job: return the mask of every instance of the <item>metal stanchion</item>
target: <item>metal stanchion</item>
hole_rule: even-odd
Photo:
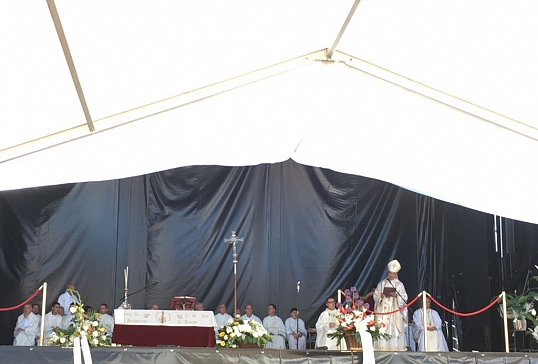
[[[426,331],[428,326],[427,327],[426,313],[427,315],[426,308],[426,298],[427,293],[426,291],[422,291],[421,293],[422,297],[422,317],[423,335],[424,347],[424,351],[427,351],[428,346],[427,345],[427,335]]]
[[[510,353],[509,346],[509,336],[508,331],[507,312],[506,297],[506,293],[504,290],[501,294],[503,303],[502,304],[503,317],[504,331],[505,345],[505,349],[506,353]]]
[[[47,289],[47,284],[45,281],[42,286],[43,290],[42,299],[41,316],[40,329],[40,335],[39,340],[38,342],[39,346],[43,346],[44,336],[44,329],[45,319],[46,309]]]

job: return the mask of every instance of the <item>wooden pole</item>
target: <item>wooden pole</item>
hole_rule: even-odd
[[[234,306],[233,317],[235,320],[237,309],[237,260],[236,262],[234,258]],[[235,249],[235,244],[234,246],[234,251]]]
[[[236,315],[237,307],[237,270],[238,256],[236,248],[236,244],[239,242],[243,242],[243,238],[237,238],[235,230],[231,232],[231,236],[228,240],[227,238],[224,239],[225,243],[229,243],[232,244],[233,250],[233,266],[234,272],[233,270],[234,278],[234,309],[233,314],[234,320]]]

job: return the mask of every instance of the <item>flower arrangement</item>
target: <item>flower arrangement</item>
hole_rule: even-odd
[[[101,325],[100,319],[98,313],[93,313],[88,315],[84,312],[82,301],[78,292],[74,290],[70,290],[71,294],[77,295],[78,302],[69,308],[69,311],[72,316],[71,323],[67,329],[54,332],[49,340],[52,346],[61,346],[72,347],[76,337],[86,337],[89,345],[92,347],[101,346],[111,346],[111,338],[108,334],[105,326]]]
[[[330,339],[337,339],[337,345],[340,345],[341,340],[347,335],[353,336],[358,343],[362,343],[359,331],[366,331],[371,334],[373,342],[380,338],[389,339],[391,336],[386,331],[385,325],[377,320],[373,314],[368,314],[369,304],[362,301],[359,296],[356,287],[352,287],[344,291],[345,295],[345,302],[337,306],[339,310],[338,324],[333,332],[326,334]]]
[[[224,347],[235,348],[239,347],[241,343],[250,344],[255,344],[259,347],[263,347],[268,342],[272,341],[272,339],[263,326],[263,325],[256,321],[247,319],[241,319],[238,314],[235,319],[229,319],[226,324],[221,325],[218,331],[218,337],[216,342],[217,346]]]

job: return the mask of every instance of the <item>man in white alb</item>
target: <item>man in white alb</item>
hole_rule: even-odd
[[[392,312],[406,305],[408,297],[403,283],[398,278],[398,273],[401,269],[401,265],[396,259],[388,263],[388,273],[387,278],[380,282],[377,286],[374,292],[375,312],[385,313]],[[385,339],[381,338],[373,343],[376,350],[393,351],[407,351],[405,333],[407,325],[407,307],[399,311],[389,314],[377,315],[376,319],[384,324],[386,328],[386,332],[391,335],[391,339]]]
[[[256,321],[260,323],[261,324],[263,324],[262,320],[257,316],[253,314],[253,309],[252,305],[248,304],[245,307],[245,314],[240,317],[243,319],[247,319]]]
[[[44,320],[44,339],[50,339],[53,332],[60,331],[62,326],[62,316],[59,315],[60,305],[58,302],[54,302],[51,307],[51,311],[46,314]],[[45,344],[48,345],[47,341]]]
[[[72,302],[70,306],[65,311],[64,309],[65,314],[60,316],[62,316],[62,330],[64,330],[68,329],[71,324],[71,321],[73,317],[73,313],[71,312],[71,308],[75,306],[74,305]],[[60,312],[62,308],[63,307],[60,307]]]
[[[272,342],[267,342],[266,348],[271,349],[285,349],[285,329],[284,324],[280,317],[276,316],[276,306],[273,304],[268,304],[268,315],[263,320],[263,325],[264,327],[272,338]]]
[[[35,303],[33,304],[32,305],[32,312],[41,319],[41,309],[39,304]]]
[[[222,325],[227,323],[229,319],[230,320],[234,321],[233,320],[232,316],[227,313],[227,309],[225,304],[223,303],[222,303],[218,305],[218,311],[216,315],[215,313],[215,320],[217,325],[217,329]]]
[[[316,348],[326,347],[328,351],[329,350],[338,350],[337,339],[330,339],[326,335],[335,331],[338,324],[339,311],[335,308],[336,302],[333,297],[328,297],[325,302],[326,302],[326,309],[320,315],[316,323],[316,329],[317,333],[316,340]],[[345,341],[341,340],[340,347],[341,351],[347,349]]]
[[[78,297],[72,293],[75,291],[75,285],[73,284],[69,284],[65,292],[59,296],[58,301],[58,302],[62,308],[63,307],[65,311],[67,311],[72,303],[78,304],[79,302]]]
[[[415,311],[413,317],[413,339],[417,342],[419,351],[433,351],[435,352],[448,351],[448,346],[442,331],[442,321],[438,313],[434,310],[430,308],[431,302],[430,298],[426,296],[426,309],[425,313],[426,319],[426,332],[423,328],[423,312],[422,308]],[[425,332],[427,336],[427,348],[424,347],[424,336]]]
[[[35,303],[33,304],[32,305],[32,312],[37,316],[39,320],[38,327],[40,328],[42,316],[41,318],[41,308],[39,304]],[[38,332],[36,342],[39,342],[40,332]]]
[[[100,325],[105,327],[108,334],[112,337],[112,335],[114,327],[114,318],[110,315],[108,313],[108,306],[105,302],[100,305],[99,312],[99,318],[101,323],[102,324]]]
[[[30,304],[26,304],[23,309],[23,313],[19,316],[15,328],[14,333],[14,337],[13,346],[35,346],[36,338],[38,334],[39,328],[39,318],[32,311],[32,307]]]
[[[289,349],[293,349],[306,350],[306,337],[307,333],[305,325],[303,320],[298,317],[298,312],[297,308],[293,307],[290,311],[290,316],[285,322],[285,326]]]
[[[227,313],[227,309],[225,304],[221,302],[218,306],[217,310],[218,310],[217,314],[215,314],[215,320],[216,324],[215,331],[216,337],[218,335],[218,331],[221,325],[225,325],[229,320],[233,321],[233,320],[232,316]]]

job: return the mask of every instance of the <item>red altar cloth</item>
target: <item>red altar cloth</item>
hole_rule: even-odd
[[[117,344],[139,346],[152,346],[171,345],[185,347],[215,347],[215,331],[213,327],[177,326],[160,326],[138,325],[125,325],[115,324],[113,332],[113,342]]]

